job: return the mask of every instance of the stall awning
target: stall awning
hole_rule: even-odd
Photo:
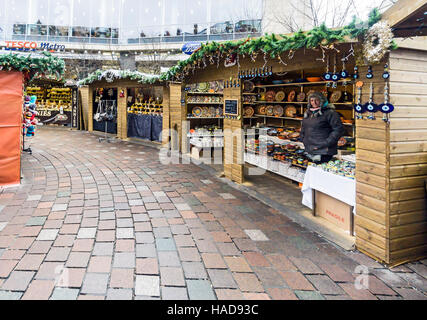
[[[402,37],[427,36],[427,0],[400,0],[382,15],[382,20],[386,20],[392,28],[396,38]]]

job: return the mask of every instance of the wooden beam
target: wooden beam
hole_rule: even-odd
[[[425,5],[427,9],[427,0],[400,0],[386,11],[382,15],[381,20],[388,22],[391,27],[393,27],[399,24],[403,23],[407,20],[417,11],[422,9]]]

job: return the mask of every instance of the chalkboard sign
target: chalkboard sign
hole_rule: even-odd
[[[238,108],[238,100],[225,100],[225,108],[224,113],[225,115],[229,115],[238,116],[239,115]]]

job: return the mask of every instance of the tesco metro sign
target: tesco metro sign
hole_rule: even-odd
[[[42,50],[55,51],[59,50],[60,51],[65,51],[65,46],[63,45],[52,44],[48,42],[44,42],[39,44],[37,42],[23,41],[5,41],[6,45],[6,50],[19,51],[36,51],[37,49]]]

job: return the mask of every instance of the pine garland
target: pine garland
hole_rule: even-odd
[[[36,77],[42,76],[49,77],[55,76],[54,77],[59,80],[64,73],[65,69],[65,62],[61,59],[54,57],[48,52],[42,52],[43,57],[32,57],[31,55],[25,56],[17,54],[10,54],[0,55],[0,70],[13,71],[11,70],[23,72],[27,80],[29,81]]]
[[[117,79],[127,79],[135,81],[135,80],[141,83],[153,83],[158,82],[159,76],[142,73],[137,71],[108,69],[110,70],[97,70],[89,75],[85,78],[77,82],[78,86],[88,85],[96,81],[106,80],[108,82],[112,82]]]

